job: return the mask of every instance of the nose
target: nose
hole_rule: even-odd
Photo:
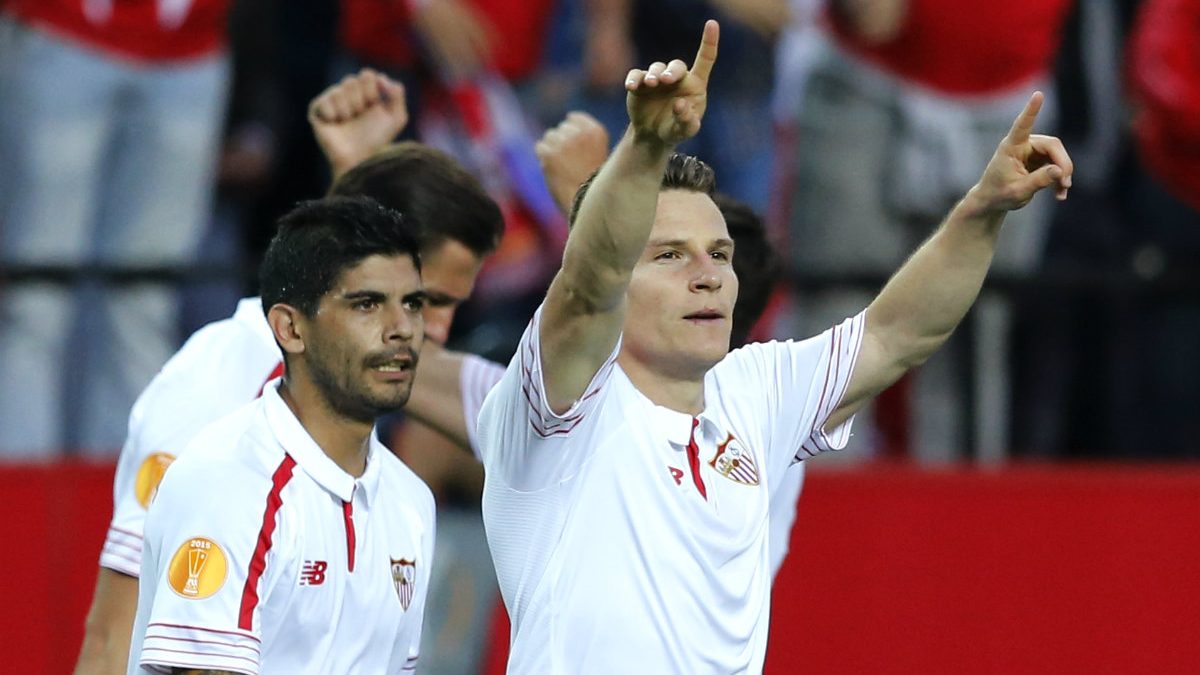
[[[423,334],[424,330],[423,320],[421,314],[408,311],[402,306],[396,306],[389,314],[385,330],[385,342],[399,341],[404,342],[411,342],[418,336]]]
[[[723,283],[718,269],[714,262],[709,257],[703,256],[697,263],[688,287],[694,292],[714,292],[721,289]]]
[[[427,306],[423,313],[426,338],[438,344],[444,344],[448,339],[450,329],[455,313],[455,306],[431,307]]]

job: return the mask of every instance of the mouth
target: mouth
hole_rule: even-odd
[[[380,374],[389,380],[402,380],[411,377],[416,365],[416,359],[414,355],[404,353],[373,360],[369,365],[370,369]]]
[[[706,309],[691,313],[682,317],[687,321],[700,324],[705,324],[721,322],[725,319],[725,315],[716,309],[706,308]]]

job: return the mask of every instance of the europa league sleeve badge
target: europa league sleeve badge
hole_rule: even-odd
[[[203,537],[194,537],[184,542],[177,550],[171,560],[168,570],[168,582],[173,591],[182,597],[190,599],[202,599],[214,595],[223,585],[227,575],[227,559],[221,547],[213,540]]]

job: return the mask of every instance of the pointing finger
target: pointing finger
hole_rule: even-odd
[[[1010,142],[1017,145],[1025,143],[1029,138],[1044,99],[1043,94],[1039,91],[1035,91],[1026,105],[1014,122],[1007,137]]]
[[[710,76],[712,68],[717,58],[719,37],[719,24],[714,20],[709,19],[705,24],[702,40],[690,73],[698,78],[703,82],[707,82]]]

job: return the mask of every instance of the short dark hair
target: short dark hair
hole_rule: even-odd
[[[715,193],[716,180],[714,171],[709,165],[692,156],[674,152],[670,157],[661,182],[661,190],[676,189],[702,193],[711,196]],[[579,187],[573,199],[568,218],[569,226],[573,226],[584,198],[599,171],[598,169]]]
[[[733,267],[739,281],[739,291],[733,314],[731,344],[736,347],[746,343],[750,331],[765,311],[777,280],[779,260],[769,239],[763,220],[750,206],[722,193],[715,193],[711,196],[725,219],[729,233],[735,244]]]
[[[308,317],[314,316],[321,297],[332,288],[342,273],[372,255],[409,256],[419,271],[418,245],[399,213],[365,197],[335,197],[301,202],[278,220],[278,230],[267,248],[260,270],[260,291],[264,313],[277,303],[292,305]]]
[[[477,180],[446,153],[418,143],[407,141],[390,145],[359,164],[338,179],[329,190],[331,195],[366,196],[402,213],[422,249],[428,252],[448,239],[458,241],[482,259],[497,248],[504,231],[504,222],[500,209]]]

